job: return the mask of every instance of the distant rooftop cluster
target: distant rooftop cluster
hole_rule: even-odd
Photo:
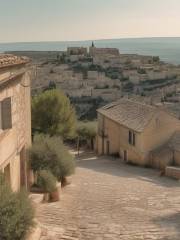
[[[11,66],[16,65],[24,64],[29,62],[29,59],[26,57],[15,56],[11,54],[0,54],[0,68]]]

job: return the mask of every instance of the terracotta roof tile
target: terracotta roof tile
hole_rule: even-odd
[[[157,107],[145,104],[127,99],[123,98],[123,99],[105,106],[99,109],[98,112],[111,119],[127,127],[128,128],[138,132],[142,132],[147,125],[151,120],[156,113],[158,112]]]

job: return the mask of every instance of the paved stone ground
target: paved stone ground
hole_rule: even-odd
[[[140,168],[123,164],[119,160],[115,161],[109,158],[96,158],[93,154],[86,155],[80,157],[76,173],[72,178],[72,184],[67,186],[63,191],[60,202],[48,204],[42,204],[38,206],[37,213],[37,217],[43,228],[43,232],[41,240],[61,239],[66,240],[116,240],[142,240],[140,239],[150,240],[154,239],[159,240],[180,240],[180,183],[165,177],[160,177],[156,170]]]

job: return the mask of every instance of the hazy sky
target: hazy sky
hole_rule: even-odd
[[[0,42],[31,41],[49,41],[72,40],[80,40],[103,39],[115,38],[138,37],[174,36],[180,36],[180,0],[0,0]]]

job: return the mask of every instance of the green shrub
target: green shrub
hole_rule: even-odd
[[[69,152],[67,148],[64,145],[62,141],[59,137],[50,137],[46,135],[36,135],[34,138],[34,142],[32,147],[30,150],[30,164],[33,171],[36,172],[42,170],[48,170],[60,181],[65,177],[70,175],[74,173],[75,166],[75,162],[73,157]]]
[[[41,170],[38,174],[37,184],[43,191],[47,193],[51,193],[55,191],[56,189],[56,181],[57,181],[53,174],[49,171],[45,170]]]
[[[30,201],[26,193],[23,191],[19,193],[13,193],[9,185],[5,183],[4,179],[1,173],[0,182],[1,180],[0,195],[0,239],[3,240],[21,240],[25,239],[26,234],[29,229],[29,228],[33,226],[33,222],[34,212]]]
[[[139,74],[146,74],[146,70],[144,69],[138,68],[137,71]]]
[[[128,91],[132,91],[134,87],[134,84],[131,82],[126,82],[128,83],[124,84],[123,89]]]
[[[82,140],[90,140],[94,138],[95,138],[95,137],[97,133],[97,122],[93,121],[91,122],[78,122],[77,133],[78,137]]]
[[[83,143],[83,145],[85,144],[87,148],[88,147],[92,149],[94,149],[94,140],[97,134],[97,123],[96,121],[88,122],[80,122],[79,120],[78,125],[76,133],[77,131],[77,147],[79,152],[79,148]]]
[[[153,62],[159,62],[160,60],[159,56],[153,56]]]

